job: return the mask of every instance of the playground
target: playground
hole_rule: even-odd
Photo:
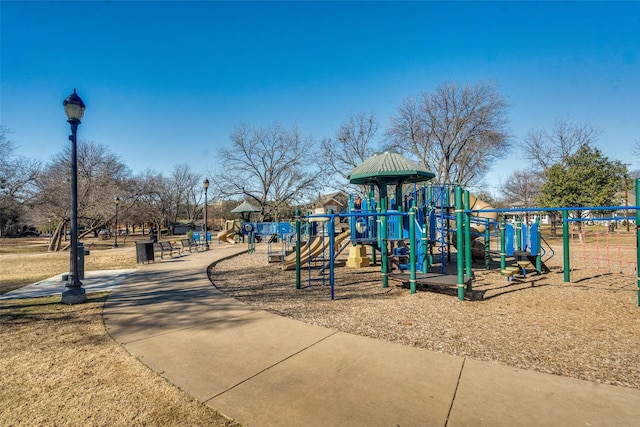
[[[272,244],[250,248],[246,255],[222,262],[209,272],[213,284],[230,296],[276,314],[331,329],[391,342],[520,368],[625,387],[640,388],[640,291],[638,287],[638,215],[636,206],[585,207],[577,216],[569,207],[496,209],[458,186],[426,184],[434,175],[392,151],[371,157],[349,173],[350,182],[370,189],[363,198],[351,196],[348,211],[297,214],[293,240],[299,243],[294,251],[283,245],[280,262],[272,262],[277,251]],[[554,233],[541,219],[553,217]],[[388,188],[395,192],[388,198]]]
[[[417,293],[413,294],[400,282],[391,282],[388,288],[381,287],[379,265],[358,269],[340,267],[335,269],[336,281],[336,299],[331,301],[328,282],[312,282],[301,289],[295,289],[295,271],[282,271],[277,264],[267,262],[266,245],[260,244],[254,254],[247,254],[222,262],[209,273],[214,285],[230,296],[276,314],[320,326],[386,341],[520,368],[627,387],[640,388],[640,312],[637,307],[636,282],[633,278],[615,274],[597,274],[575,271],[575,282],[567,283],[563,281],[561,246],[557,248],[560,254],[547,262],[552,272],[543,275],[531,274],[508,281],[500,274],[499,261],[492,261],[497,267],[490,270],[475,267],[476,279],[473,290],[483,299],[468,303],[457,301],[455,287],[418,286]],[[337,262],[344,261],[348,255],[342,253]]]
[[[457,186],[416,186],[431,179],[434,175],[393,152],[385,152],[366,161],[349,173],[350,183],[370,186],[371,192],[355,204],[352,197],[348,212],[297,215],[295,240],[301,244],[280,263],[270,263],[271,247],[258,246],[247,254],[218,264],[209,274],[213,284],[228,295],[275,314],[343,332],[514,367],[626,387],[640,388],[640,325],[636,207],[585,207],[591,217],[570,215],[571,208],[533,209],[495,209]],[[540,222],[543,215],[556,217],[556,234]],[[389,199],[387,187],[393,187],[395,194]]]

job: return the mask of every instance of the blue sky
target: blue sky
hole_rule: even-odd
[[[1,30],[0,123],[12,131],[11,138],[18,146],[18,154],[46,161],[66,145],[69,131],[61,101],[75,88],[88,106],[78,136],[105,145],[136,173],[148,169],[167,172],[177,163],[190,163],[196,172],[210,173],[224,166],[217,161],[216,148],[230,144],[229,134],[241,122],[261,127],[276,122],[288,127],[295,125],[316,141],[332,136],[349,115],[364,111],[376,113],[382,132],[402,100],[432,90],[443,82],[470,83],[493,80],[510,105],[508,115],[514,146],[510,157],[495,164],[485,179],[490,192],[514,170],[523,168],[521,140],[531,128],[549,128],[559,116],[576,123],[589,122],[603,130],[598,145],[608,157],[630,163],[632,169],[640,168],[640,159],[630,156],[630,146],[640,138],[640,2],[182,2],[160,1],[126,2],[1,2],[0,6]]]

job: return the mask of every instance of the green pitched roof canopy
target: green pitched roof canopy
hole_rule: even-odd
[[[256,207],[245,201],[241,204],[232,210],[231,213],[239,213],[241,217],[243,222],[248,222],[250,218],[250,214],[253,212],[260,212],[260,209]],[[246,213],[246,218],[245,216]]]
[[[241,204],[232,210],[231,213],[243,213],[260,212],[260,209],[256,207],[245,201]]]
[[[435,177],[435,174],[423,168],[416,163],[406,158],[392,149],[383,153],[379,153],[374,155],[352,170],[348,175],[351,184],[357,184],[399,185],[405,182],[418,182],[427,181]]]
[[[389,150],[383,153],[378,153],[366,160],[361,164],[348,173],[348,178],[350,183],[363,185],[372,184],[377,184],[380,190],[380,197],[387,197],[387,185],[396,185],[396,197],[399,201],[402,193],[401,188],[403,183],[410,182],[422,182],[430,180],[435,177],[435,174],[423,168],[416,163],[406,158],[394,150]]]

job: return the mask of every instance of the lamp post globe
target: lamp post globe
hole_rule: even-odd
[[[207,232],[208,228],[207,221],[207,212],[208,208],[207,203],[207,198],[208,188],[210,183],[207,177],[203,182],[203,185],[205,193],[204,212],[204,221],[203,230],[205,242],[204,243],[204,249],[206,250],[210,250],[209,246]]]
[[[70,235],[71,239],[70,256],[70,270],[65,288],[62,294],[61,302],[67,304],[74,304],[86,302],[86,292],[79,277],[78,254],[78,222],[77,213],[78,207],[77,172],[77,129],[83,117],[85,109],[85,105],[74,89],[73,93],[66,97],[63,103],[64,110],[71,128],[71,135],[68,137],[71,142],[71,173],[70,182],[71,186],[70,190],[71,194],[70,213]]]
[[[118,234],[118,207],[120,203],[120,199],[119,197],[115,197],[114,201],[115,207],[115,216],[114,237],[114,241],[113,248],[118,248],[118,244],[117,240]]]

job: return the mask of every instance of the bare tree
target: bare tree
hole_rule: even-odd
[[[321,185],[318,181],[321,171],[316,162],[317,154],[314,150],[311,138],[304,138],[297,127],[288,130],[276,124],[265,128],[256,128],[245,124],[235,128],[231,136],[232,144],[230,148],[224,148],[219,151],[220,160],[225,170],[217,175],[214,181],[222,197],[239,197],[247,199],[260,206],[263,219],[268,207],[277,214],[279,207],[307,197]]]
[[[526,207],[535,206],[542,182],[538,173],[532,169],[517,171],[513,172],[501,186],[504,202],[513,207]]]
[[[374,113],[368,113],[361,112],[355,115],[351,115],[348,119],[336,132],[334,139],[326,138],[321,141],[321,148],[323,157],[331,173],[340,178],[336,184],[341,188],[343,188],[349,172],[374,154],[379,147],[373,142],[378,129],[378,123]]]
[[[119,159],[105,147],[91,141],[81,140],[78,145],[78,217],[81,224],[88,228],[80,237],[94,231],[112,221],[115,214],[114,197],[119,197],[126,201],[130,185],[130,171]],[[66,249],[61,244],[63,231],[70,218],[70,194],[68,181],[70,174],[70,147],[66,147],[62,152],[56,155],[35,180],[36,191],[33,214],[43,222],[52,222],[58,225],[48,250]]]
[[[596,127],[588,123],[580,124],[571,123],[565,118],[557,118],[551,129],[547,130],[541,129],[531,129],[527,134],[524,141],[526,147],[524,157],[531,162],[543,172],[547,170],[552,166],[556,164],[566,165],[567,159],[576,152],[581,146],[586,145],[592,147],[597,139],[601,135],[601,131]]]
[[[633,156],[640,158],[640,139],[636,139],[634,143],[632,148],[632,152]]]
[[[432,93],[424,92],[418,100],[411,98],[404,101],[398,108],[396,116],[392,118],[390,127],[387,134],[395,148],[416,158],[422,165],[435,173],[438,182],[464,185],[479,181],[496,159],[504,157],[510,144],[506,118],[507,102],[499,94],[496,86],[491,83],[459,86],[452,83],[444,83]]]
[[[189,165],[182,163],[174,166],[169,182],[168,189],[172,194],[174,209],[172,216],[172,223],[176,223],[181,215],[190,222],[194,222],[202,211],[203,208],[199,205],[202,197],[202,185],[200,181],[200,175],[190,171]]]
[[[541,174],[533,169],[527,169],[513,172],[501,186],[501,190],[503,195],[503,203],[510,207],[529,207],[536,206],[540,195],[543,182]],[[529,213],[526,213],[525,215],[527,222],[529,219]]]
[[[14,154],[15,148],[14,142],[8,138],[9,131],[5,126],[0,126],[0,236],[4,235],[7,226],[12,223],[16,224],[26,219],[24,206],[29,200],[32,194],[32,184],[39,171],[40,166],[39,162],[22,157]]]
[[[134,209],[134,218],[141,223],[152,222],[157,231],[159,237],[163,227],[169,228],[172,223],[172,219],[176,210],[175,196],[172,188],[173,184],[169,179],[165,178],[162,174],[148,170],[136,177],[136,182],[138,186],[136,197],[136,205]]]

